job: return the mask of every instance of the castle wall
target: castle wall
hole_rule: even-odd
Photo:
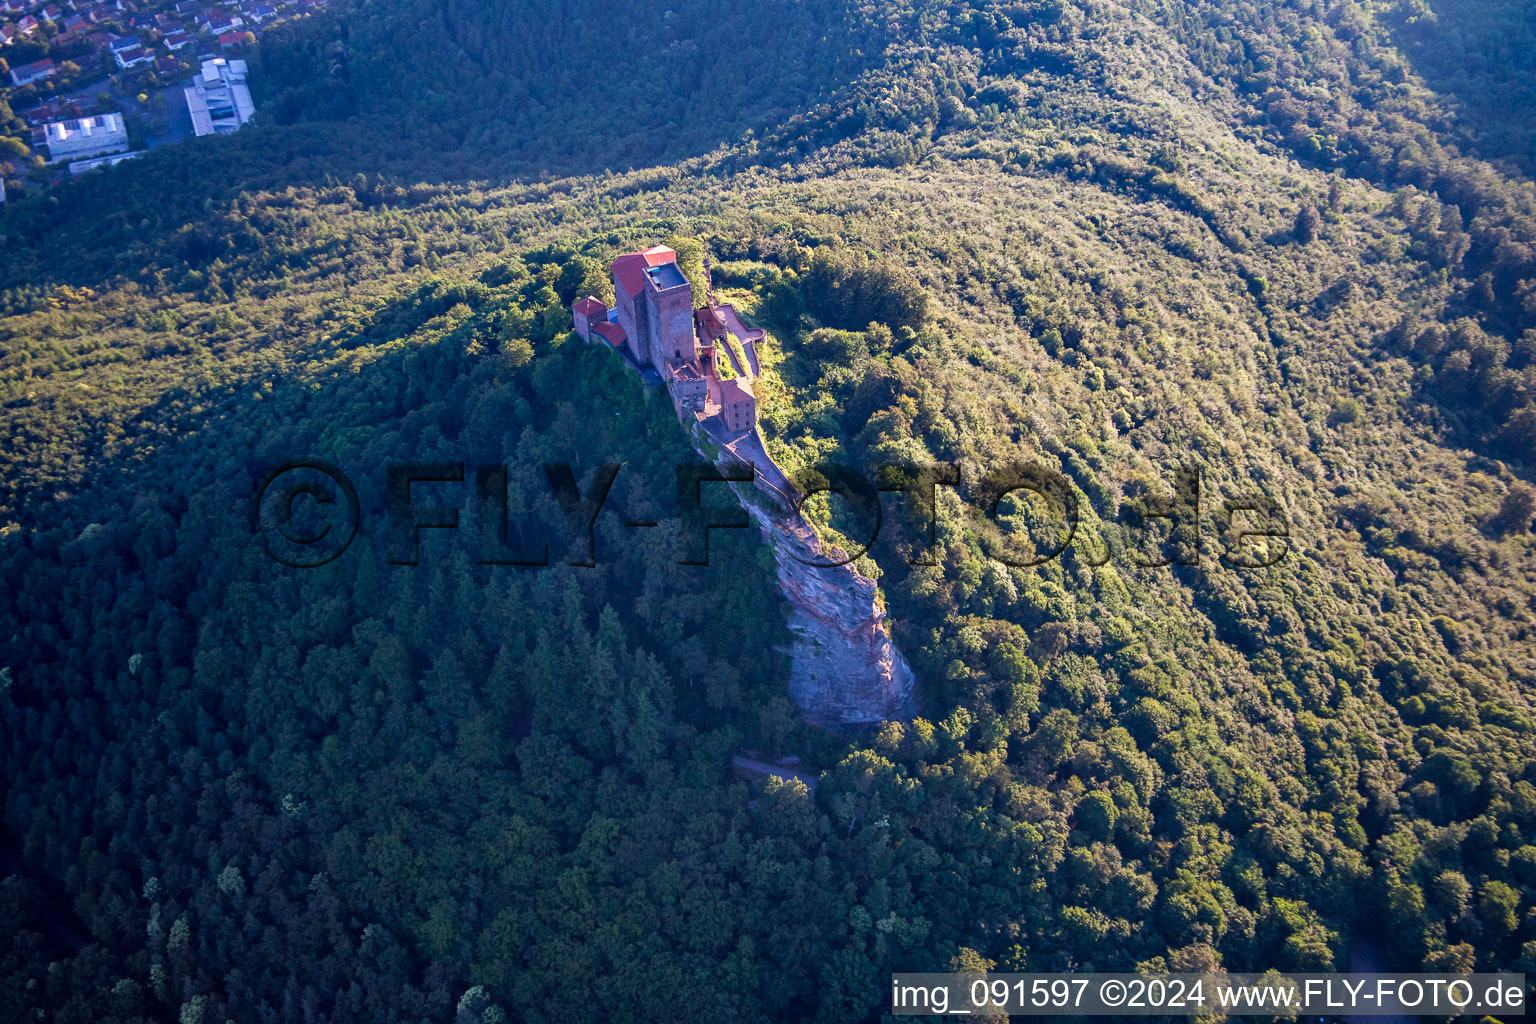
[[[755,402],[749,399],[742,401],[737,401],[723,406],[722,413],[727,430],[734,432],[746,431],[752,429],[755,424]]]
[[[627,343],[631,356],[637,364],[643,367],[652,365],[649,338],[648,318],[646,314],[646,303],[644,299],[638,302],[626,292],[621,283],[615,278],[617,320],[627,336]]]
[[[646,294],[647,303],[651,308],[650,322],[652,353],[658,366],[664,362],[693,362],[698,358],[694,330],[691,288],[685,285],[662,292],[650,291]]]

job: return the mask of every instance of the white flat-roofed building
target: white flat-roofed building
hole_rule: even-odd
[[[106,113],[90,117],[49,123],[45,126],[46,140],[51,159],[56,162],[88,158],[122,152],[128,149],[127,133],[122,115],[118,113]]]
[[[203,62],[201,72],[184,91],[196,136],[233,132],[249,121],[254,112],[254,106],[246,83],[248,71],[246,61],[215,58]]]

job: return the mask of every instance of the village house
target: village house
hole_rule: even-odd
[[[244,23],[243,19],[238,16],[224,12],[206,12],[199,19],[199,24],[212,34],[221,35],[243,27]]]
[[[18,34],[17,30],[14,25],[6,24],[0,27],[0,45],[11,45]]]
[[[135,46],[128,49],[115,51],[114,56],[116,62],[121,69],[126,70],[152,63],[154,59],[154,54],[140,46]]]
[[[695,310],[691,285],[677,263],[677,252],[663,245],[617,257],[611,265],[616,301],[612,310],[593,296],[584,297],[571,306],[575,333],[590,343],[595,338],[622,352],[641,370],[654,369],[667,387],[680,418],[692,416],[734,435],[756,430],[756,399],[749,379],[720,379],[716,360],[730,358],[717,350],[717,341],[726,335],[726,313],[739,325],[733,308],[715,306],[711,289],[704,307]]]
[[[36,31],[39,26],[39,21],[35,16],[27,15],[19,19],[16,24],[18,32],[23,35],[29,35]]]
[[[58,72],[58,68],[51,59],[45,59],[34,63],[11,69],[10,76],[14,86],[19,87],[54,77]]]

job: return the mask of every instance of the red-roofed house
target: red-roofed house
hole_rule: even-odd
[[[242,27],[245,21],[237,15],[233,15],[223,12],[209,12],[202,17],[206,19],[207,30],[215,34],[222,34]]]
[[[221,47],[226,50],[240,46],[244,40],[244,33],[236,31],[230,31],[219,35],[218,40]]]
[[[115,51],[115,60],[119,67],[125,70],[145,65],[153,62],[154,54],[140,46],[135,46],[127,49]]]
[[[13,84],[18,87],[53,77],[58,71],[57,67],[51,59],[45,59],[34,63],[11,69],[10,74]]]
[[[6,24],[0,27],[0,45],[11,45],[18,33],[14,25]]]

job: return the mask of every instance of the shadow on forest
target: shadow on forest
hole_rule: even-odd
[[[526,779],[528,801],[549,792],[560,843],[573,845],[592,812],[592,775],[672,777],[660,738],[609,725],[612,707],[633,705],[660,737],[729,733],[682,756],[701,785],[726,778],[730,745],[784,687],[782,601],[755,531],[715,541],[709,570],[680,570],[666,531],[626,530],[624,521],[668,519],[677,463],[694,455],[663,393],[643,387],[612,353],[580,344],[547,345],[526,365],[465,353],[470,325],[435,342],[392,349],[354,371],[290,380],[240,379],[189,404],[168,396],[123,426],[141,455],[97,466],[69,498],[33,500],[19,529],[0,534],[0,665],[11,666],[0,745],[17,754],[7,818],[30,874],[67,880],[57,905],[78,912],[82,932],[119,959],[142,951],[148,904],[136,894],[161,885],[216,917],[217,889],[198,894],[178,865],[200,863],[214,845],[246,857],[281,855],[281,878],[251,890],[272,923],[263,936],[230,928],[230,957],[171,958],[172,987],[212,970],[239,1009],[258,999],[246,977],[279,976],[333,994],[361,969],[323,937],[371,920],[411,944],[420,885],[381,899],[362,868],[335,873],[336,898],[310,883],[340,857],[339,827],[430,835],[438,853],[483,863],[473,837],[443,837],[433,821],[478,822]],[[598,568],[547,567],[476,565],[475,465],[507,464],[508,523],[559,523],[562,515],[540,466],[567,460],[584,488],[597,464],[623,464],[597,523]],[[250,502],[263,473],[300,455],[327,458],[356,480],[362,523],[355,542],[333,563],[309,571],[271,562],[250,529]],[[465,462],[465,482],[415,487],[412,504],[463,509],[460,529],[422,531],[419,565],[390,565],[385,512],[387,460]],[[414,959],[383,977],[383,1003],[400,1002],[402,986],[425,986]],[[714,615],[764,622],[750,638],[711,630]],[[551,789],[544,765],[581,776]],[[79,813],[54,814],[66,789]],[[455,996],[468,980],[430,982]],[[79,850],[93,850],[90,871],[78,870]],[[592,677],[604,664],[613,667],[612,685]],[[98,780],[78,797],[70,779]],[[431,778],[430,800],[412,787]],[[333,783],[354,779],[366,794]]]
[[[1536,24],[1531,20],[1529,4],[1516,0],[1436,0],[1433,18],[1420,17],[1410,24],[1401,9],[1387,17],[1393,39],[1414,70],[1456,116],[1456,125],[1472,144],[1472,154],[1484,159],[1509,161],[1528,178],[1536,173]]]

